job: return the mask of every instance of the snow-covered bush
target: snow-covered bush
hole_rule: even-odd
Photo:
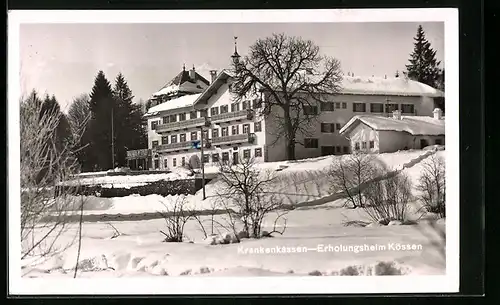
[[[159,230],[165,237],[164,242],[182,242],[184,237],[184,230],[185,224],[194,216],[194,212],[185,208],[186,203],[185,196],[176,196],[167,198],[172,201],[174,201],[169,204],[164,204],[166,210],[158,212],[162,217],[165,221],[166,225],[166,231]]]
[[[445,217],[446,213],[445,212],[446,207],[445,200],[446,189],[445,186],[445,161],[442,157],[432,154],[423,164],[423,169],[418,181],[417,189],[420,193],[419,198],[423,204],[427,212],[438,214],[441,217]]]
[[[266,235],[269,236],[274,233],[283,234],[286,228],[286,219],[284,219],[284,223],[282,231],[275,230],[277,223],[287,212],[283,203],[274,193],[272,188],[276,177],[272,170],[262,171],[255,167],[255,162],[253,158],[241,158],[237,164],[219,163],[219,172],[220,186],[217,192],[221,205],[228,212],[226,221],[228,225],[237,237],[240,230],[237,227],[240,222],[244,232],[247,232],[250,237],[258,238],[262,237],[262,229],[264,218],[271,213],[276,213],[273,230]]]
[[[411,182],[407,175],[400,173],[399,173],[388,176],[387,178],[371,182],[365,190],[364,195],[367,203],[364,210],[373,221],[386,225],[395,220],[400,221],[402,224],[406,220],[408,204],[412,197],[412,187]]]

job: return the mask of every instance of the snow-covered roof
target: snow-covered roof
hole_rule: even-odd
[[[422,96],[437,97],[444,96],[443,92],[425,84],[402,77],[395,78],[395,77],[388,78],[372,77],[362,77],[344,76],[341,85],[342,89],[340,93],[347,94],[384,95],[411,96]]]
[[[378,131],[393,131],[406,132],[412,135],[445,135],[445,122],[444,118],[436,119],[432,117],[422,116],[402,116],[400,120],[392,117],[388,117],[368,115],[357,115],[347,122],[339,132],[342,134],[349,132],[360,123],[364,123],[371,128]]]
[[[193,106],[194,103],[198,98],[201,94],[201,93],[197,94],[194,94],[181,96],[181,97],[170,100],[150,108],[146,114],[145,116],[150,116],[158,114],[160,112],[165,111],[182,108]]]
[[[191,92],[196,93],[203,91],[205,87],[211,83],[207,80],[197,72],[195,70],[194,79],[190,78],[189,72],[184,69],[157,92],[153,93],[153,97],[164,95],[171,95],[175,94],[180,91],[187,91]],[[203,87],[198,84],[203,84]]]

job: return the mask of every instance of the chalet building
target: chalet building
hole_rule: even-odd
[[[197,74],[194,68],[188,72],[184,70],[161,90],[152,96],[157,100],[162,101],[149,109],[145,116],[148,124],[148,139],[149,165],[151,169],[167,170],[189,164],[196,168],[201,164],[200,146],[203,139],[203,162],[210,167],[220,161],[237,162],[242,158],[253,157],[259,162],[281,161],[286,159],[286,148],[284,140],[276,137],[276,123],[270,118],[262,116],[259,111],[269,95],[265,91],[237,103],[231,92],[232,72],[227,70],[211,71],[210,83]],[[348,139],[347,135],[351,130],[344,127],[367,115],[380,117],[387,120],[393,120],[393,111],[399,111],[405,117],[432,116],[435,105],[435,99],[443,96],[443,92],[421,83],[404,78],[368,78],[348,76],[343,78],[341,92],[330,96],[320,105],[308,107],[302,110],[318,114],[317,123],[309,127],[309,136],[299,136],[296,152],[296,159],[315,157],[323,155],[350,153],[357,146]],[[231,59],[240,60],[236,47]]]
[[[395,110],[392,117],[388,117],[369,115],[358,115],[354,117],[340,130],[340,134],[346,136],[350,142],[350,148],[354,151],[361,151],[377,153],[386,153],[409,149],[421,149],[431,145],[445,145],[445,122],[441,109],[437,108],[433,112],[433,117],[423,116],[402,116],[400,110]]]

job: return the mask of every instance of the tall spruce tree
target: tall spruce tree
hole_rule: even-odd
[[[414,39],[414,49],[410,56],[409,60],[410,64],[406,65],[406,70],[405,75],[409,78],[423,83],[436,88],[438,85],[439,80],[441,76],[441,70],[439,66],[441,62],[436,59],[436,51],[431,46],[430,42],[426,39],[424,29],[420,24],[417,29],[417,33]]]
[[[91,118],[83,137],[83,143],[87,145],[85,149],[85,157],[84,166],[85,170],[106,170],[114,167],[112,160],[112,120],[112,116],[114,116],[115,101],[110,83],[107,79],[103,71],[99,71],[95,79],[94,84],[90,96],[90,104]]]
[[[116,161],[118,165],[123,166],[127,164],[126,155],[127,150],[137,149],[146,147],[147,139],[146,132],[142,124],[142,114],[141,106],[133,103],[133,99],[134,97],[122,73],[119,73],[115,80],[113,91],[115,102],[115,121],[114,119]]]

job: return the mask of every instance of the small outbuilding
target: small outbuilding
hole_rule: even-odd
[[[350,142],[352,151],[362,151],[380,153],[394,152],[399,150],[414,149],[420,149],[432,145],[445,145],[445,121],[441,109],[437,108],[433,112],[433,117],[425,116],[401,116],[401,112],[397,110],[393,112],[392,117],[377,116],[371,115],[361,115],[355,116],[343,126],[339,133],[347,138]]]

